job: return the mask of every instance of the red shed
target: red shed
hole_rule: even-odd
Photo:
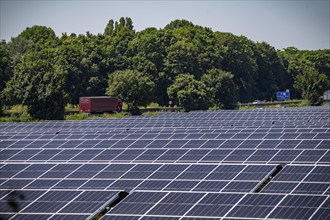
[[[80,97],[79,100],[79,109],[81,112],[92,113],[117,112],[123,111],[122,110],[122,101],[119,99],[114,97],[104,96],[97,96],[95,97]]]

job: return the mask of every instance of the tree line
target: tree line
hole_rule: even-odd
[[[0,46],[0,75],[1,107],[22,104],[27,106],[29,114],[35,119],[61,119],[64,115],[65,104],[78,104],[80,97],[106,95],[117,96],[127,103],[132,111],[153,102],[165,107],[171,99],[173,104],[183,107],[186,111],[211,108],[224,109],[235,109],[238,102],[244,103],[256,100],[273,100],[277,91],[290,90],[291,98],[302,98],[308,100],[312,106],[320,104],[323,92],[329,88],[330,70],[330,49],[311,51],[298,49],[291,47],[281,50],[277,50],[266,42],[255,42],[245,37],[216,31],[192,23],[186,20],[176,20],[171,22],[162,29],[150,28],[137,32],[134,28],[132,19],[123,17],[118,21],[109,20],[103,34],[94,35],[89,32],[77,35],[64,33],[58,38],[51,28],[43,26],[28,27],[8,42],[2,40]]]

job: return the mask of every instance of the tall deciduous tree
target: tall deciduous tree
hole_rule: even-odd
[[[111,18],[106,26],[105,30],[104,31],[104,35],[105,35],[109,36],[113,34],[114,28],[114,22]]]
[[[60,68],[49,61],[44,59],[35,59],[36,54],[31,54],[31,56],[35,58],[32,60],[28,57],[22,62],[15,67],[14,75],[8,84],[5,90],[6,96],[15,103],[22,103],[23,105],[27,105],[29,114],[35,119],[63,119],[64,115],[64,109],[65,103],[64,99],[63,84],[64,77],[63,72]]]
[[[224,58],[222,61],[222,69],[226,71],[231,72],[234,76],[234,81],[238,88],[238,97],[240,102],[248,102],[254,100],[253,93],[254,88],[256,85],[255,80],[257,73],[257,66],[253,49],[254,43],[243,36],[239,36],[239,37],[229,33],[223,33],[215,32],[219,46],[223,48],[222,53]]]
[[[174,104],[179,104],[185,111],[196,110],[205,110],[209,108],[211,102],[209,94],[208,94],[204,84],[200,81],[196,80],[194,76],[190,74],[181,74],[176,77],[175,81],[168,89],[168,94],[170,99],[174,101]]]
[[[0,93],[5,87],[6,83],[12,76],[12,59],[9,53],[8,46],[5,41],[1,41],[0,44]]]
[[[301,60],[300,65],[300,67],[302,67],[301,73],[297,75],[295,80],[294,87],[300,91],[303,98],[307,100],[308,100],[311,105],[320,105],[322,102],[322,96],[325,90],[329,89],[330,84],[328,79],[326,75],[322,73],[319,73],[314,67],[311,62],[305,60]]]
[[[109,86],[106,93],[111,96],[114,96],[119,98],[128,104],[128,111],[135,113],[139,113],[139,106],[147,106],[153,99],[154,92],[155,86],[154,82],[150,78],[150,77],[140,72],[133,70],[123,70],[121,71],[117,71],[110,74],[109,79]]]
[[[212,102],[216,105],[217,108],[228,109],[235,109],[237,106],[237,89],[234,83],[232,74],[218,69],[212,69],[202,76],[202,81],[205,85],[208,91],[209,96],[212,98]]]
[[[254,88],[254,93],[253,95],[254,99],[263,100],[270,100],[274,98],[277,91],[282,91],[286,89],[285,80],[285,69],[283,63],[274,47],[271,46],[265,42],[260,43],[256,43],[255,51],[256,61],[258,68],[256,77],[255,82],[256,80],[256,85]]]

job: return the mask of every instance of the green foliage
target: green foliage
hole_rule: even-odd
[[[64,118],[66,120],[84,120],[90,118],[122,118],[127,116],[131,114],[127,112],[121,112],[119,113],[115,113],[111,114],[107,113],[94,115],[89,115],[85,113],[78,113],[66,115]]]
[[[200,26],[186,20],[174,20],[161,29],[151,28],[136,32],[131,18],[123,17],[116,21],[110,19],[105,28],[103,34],[94,35],[89,32],[77,35],[64,33],[58,38],[51,28],[37,25],[27,28],[8,42],[0,41],[0,107],[21,104],[27,105],[29,114],[35,119],[63,119],[63,106],[69,103],[76,106],[81,96],[100,96],[106,94],[121,95],[128,105],[130,112],[140,115],[139,108],[153,101],[161,106],[167,106],[170,99],[187,110],[206,109],[211,106],[215,109],[235,109],[237,101],[244,103],[256,100],[271,100],[275,98],[275,92],[289,90],[292,99],[304,98],[312,105],[320,104],[323,90],[329,89],[330,71],[330,49],[311,51],[290,47],[280,51],[265,42],[256,43],[243,36],[236,36],[230,33],[213,32],[210,28]]]
[[[208,91],[208,93],[212,99],[212,103],[214,103],[216,108],[227,109],[236,109],[237,105],[237,89],[234,83],[232,74],[218,69],[212,69],[208,71],[208,73],[202,76],[202,81],[205,85]]]
[[[118,112],[120,113],[108,114],[104,114],[103,117],[108,118],[123,118],[132,114],[128,113],[129,112]]]
[[[66,120],[84,120],[88,118],[88,115],[84,113],[77,113],[73,114],[67,115],[63,118]]]
[[[254,47],[254,43],[250,40],[243,36],[239,36],[239,37],[229,33],[222,33],[216,32],[215,35],[217,39],[219,45],[222,49],[224,59],[222,61],[222,69],[226,71],[231,72],[234,76],[234,81],[238,88],[238,98],[240,102],[248,102],[254,100],[253,93],[255,86],[257,86],[255,80],[257,76],[257,72],[258,68],[255,58]]]
[[[271,46],[265,42],[260,43],[256,43],[255,52],[256,58],[256,62],[258,66],[258,69],[255,81],[256,85],[253,90],[254,94],[253,93],[254,100],[270,100],[273,98],[277,91],[281,91],[286,89],[285,80],[285,75],[286,71],[282,61],[274,47]]]
[[[302,97],[307,100],[308,100],[311,105],[321,105],[323,100],[322,99],[323,93],[328,89],[330,85],[329,80],[325,74],[321,73],[318,72],[309,61],[306,61],[302,63],[301,62],[300,67],[303,67],[300,74],[297,75],[295,81],[294,86],[297,90],[301,92]]]
[[[5,87],[6,83],[12,76],[12,72],[11,65],[12,59],[9,52],[8,46],[5,41],[1,41],[0,44],[0,93]]]
[[[140,72],[132,70],[125,70],[121,71],[117,71],[109,75],[109,86],[107,90],[107,95],[113,96],[119,98],[128,104],[128,111],[138,115],[139,106],[147,106],[153,99],[154,90],[155,85],[149,76],[145,75]]]
[[[123,118],[127,116],[131,115],[131,113],[122,111],[123,112],[108,114],[110,113],[106,113],[98,115],[93,115],[89,117],[93,118]]]
[[[179,104],[185,111],[198,110],[207,110],[210,106],[210,97],[207,93],[205,86],[205,84],[200,81],[196,80],[193,75],[187,74],[181,74],[177,76],[175,81],[168,89],[168,94],[170,98],[174,101],[174,104]]]
[[[111,18],[106,26],[105,30],[104,31],[104,35],[108,35],[109,36],[113,34],[114,28],[114,22]]]
[[[39,121],[32,118],[32,117],[28,112],[24,111],[25,112],[11,112],[10,116],[6,116],[0,117],[0,122],[32,122]]]
[[[27,112],[27,108],[28,110],[27,106],[25,106],[20,104],[18,105],[11,106],[11,108],[9,110],[10,113],[15,113],[20,114],[24,112]]]
[[[61,70],[48,61],[40,59],[31,61],[27,59],[15,67],[14,75],[8,84],[5,90],[6,97],[10,103],[22,103],[28,107],[28,113],[35,119],[63,119],[64,115],[64,109],[65,103],[63,97],[63,79]]]
[[[54,31],[51,28],[43,26],[36,25],[34,26],[26,28],[23,32],[22,31],[18,37],[21,37],[31,41],[35,44],[42,45],[48,44],[51,41],[56,41],[57,38]]]
[[[27,112],[23,112],[19,117],[20,121],[23,122],[29,122],[33,121],[33,119],[31,115]]]
[[[145,112],[141,115],[148,117],[156,116],[160,114],[160,112],[156,111],[158,112],[153,112],[147,111],[149,112]]]
[[[66,111],[79,111],[79,105],[75,105],[68,103],[67,105],[66,103],[65,110]]]

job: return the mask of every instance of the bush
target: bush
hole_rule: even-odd
[[[196,110],[206,110],[209,108],[211,101],[206,89],[205,84],[200,81],[196,80],[194,76],[190,74],[179,74],[174,82],[167,90],[169,98],[176,104],[178,103],[185,111]]]
[[[107,90],[106,94],[112,96],[117,97],[124,101],[128,106],[127,111],[133,114],[133,115],[137,114],[141,114],[139,110],[139,106],[147,106],[153,99],[154,95],[155,85],[151,78],[140,72],[132,70],[125,70],[121,71],[117,71],[109,75],[109,86]]]
[[[64,117],[66,121],[67,120],[84,120],[88,118],[88,115],[84,113],[74,113],[76,114],[67,115]]]

